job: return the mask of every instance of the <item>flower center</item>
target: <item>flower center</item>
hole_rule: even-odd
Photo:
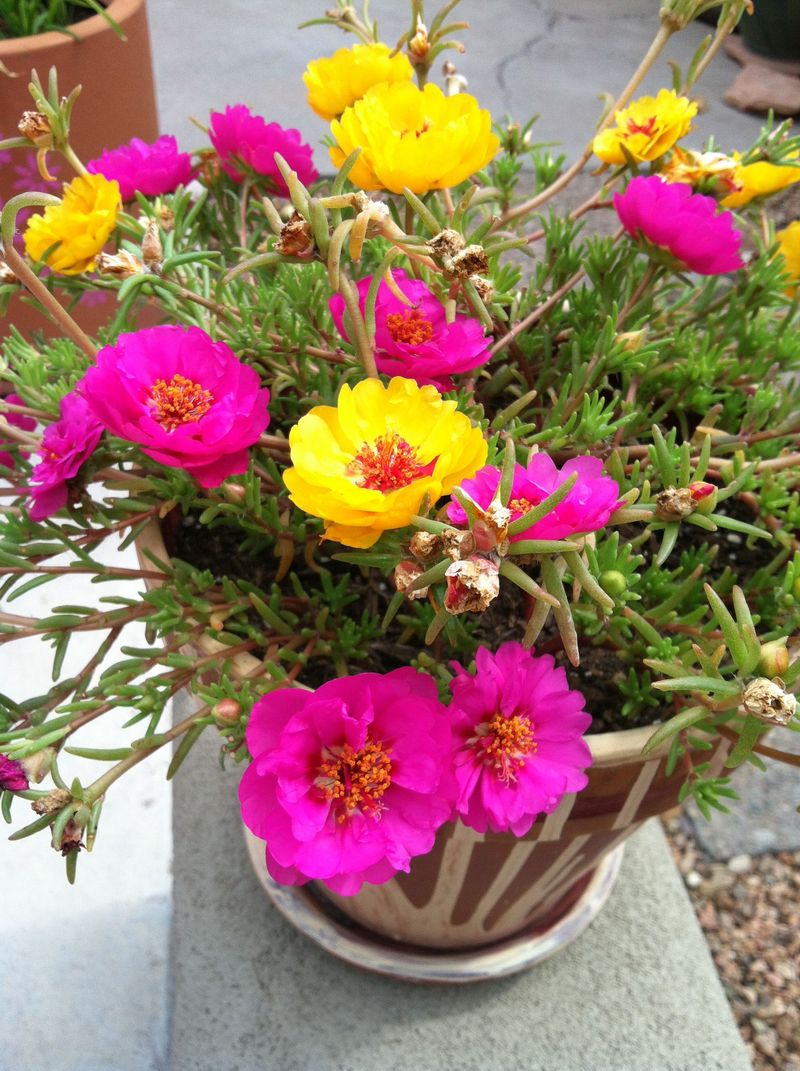
[[[393,340],[413,346],[419,346],[431,340],[434,333],[432,322],[421,315],[417,308],[407,312],[389,313],[386,318],[386,325]]]
[[[540,503],[532,501],[529,497],[518,497],[510,500],[508,504],[508,509],[522,516],[534,509]]]
[[[154,419],[168,431],[173,431],[180,425],[200,420],[210,408],[214,400],[213,394],[198,384],[176,372],[168,383],[163,379],[156,380],[150,390],[150,402],[154,410]]]
[[[369,818],[378,818],[385,808],[382,798],[391,783],[391,749],[385,748],[382,742],[368,741],[358,751],[348,744],[326,753],[330,756],[321,762],[315,783],[327,799],[333,802],[338,823],[342,823],[357,810]]]
[[[498,712],[489,722],[485,722],[478,726],[474,740],[484,764],[492,766],[500,780],[508,782],[517,780],[517,773],[526,763],[527,756],[536,752],[538,746],[534,738],[534,733],[529,719],[521,714],[507,717]]]
[[[628,119],[627,126],[627,131],[629,135],[642,134],[649,136],[653,134],[657,119],[657,116],[651,116],[642,124],[637,124],[632,118]]]
[[[415,449],[405,440],[395,433],[390,433],[378,437],[373,444],[364,444],[348,467],[348,474],[356,476],[356,481],[360,487],[379,490],[384,493],[409,485],[421,476],[428,475],[432,472],[435,462],[424,465],[419,461]]]

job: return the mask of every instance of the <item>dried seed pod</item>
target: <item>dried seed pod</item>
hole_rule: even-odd
[[[407,590],[424,571],[418,563],[410,560],[403,560],[396,565],[393,574],[393,579],[396,589],[412,600],[426,599],[429,589],[427,586],[410,592]]]
[[[160,237],[158,223],[154,220],[149,220],[142,243],[142,257],[146,268],[156,274],[160,273],[163,261],[163,249]]]
[[[53,143],[51,126],[47,116],[37,111],[24,111],[18,125],[18,129],[21,135],[29,140],[38,148],[50,148]]]
[[[427,244],[432,250],[435,256],[442,257],[453,257],[462,250],[464,249],[465,242],[461,234],[453,229],[448,228],[443,230],[429,239]]]
[[[312,230],[308,222],[298,213],[294,212],[289,221],[284,224],[274,249],[283,256],[307,256],[313,252],[314,244]]]
[[[692,513],[696,505],[690,488],[666,488],[655,498],[656,506],[655,515],[657,519],[664,521],[678,521]]]
[[[441,542],[444,553],[454,561],[467,557],[475,551],[476,545],[475,539],[471,532],[452,528],[448,528],[441,534]]]
[[[482,246],[474,244],[467,247],[452,257],[451,272],[459,278],[468,278],[475,274],[482,275],[489,271],[489,261],[486,253]]]
[[[34,812],[40,815],[50,815],[58,812],[71,801],[72,797],[69,791],[64,789],[55,788],[46,795],[32,802],[31,806]]]
[[[447,589],[444,600],[444,607],[447,612],[455,615],[467,612],[484,612],[499,594],[500,588],[498,564],[489,559],[476,554],[465,560],[453,562],[446,571]]]
[[[95,259],[95,270],[100,274],[104,274],[123,279],[146,272],[143,260],[128,252],[123,250],[115,254],[99,253]]]
[[[749,683],[743,692],[743,705],[746,711],[768,724],[787,725],[797,710],[797,697],[786,691],[780,678],[772,680],[765,678],[757,678]]]
[[[423,563],[429,562],[441,555],[441,539],[437,534],[425,531],[418,531],[412,537],[410,541],[410,550],[413,556]]]

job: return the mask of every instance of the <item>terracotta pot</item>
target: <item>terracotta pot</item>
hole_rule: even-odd
[[[644,759],[640,752],[653,730],[648,727],[587,736],[593,758],[587,787],[580,794],[568,794],[552,815],[540,817],[526,836],[519,838],[509,834],[478,834],[458,823],[442,826],[431,854],[413,860],[409,874],[401,874],[381,886],[364,886],[357,896],[343,898],[317,883],[316,891],[357,924],[392,940],[426,948],[457,950],[493,944],[521,932],[545,931],[568,913],[585,891],[599,862],[617,848],[648,819],[676,808],[685,772],[680,768],[668,775],[666,769],[668,744]],[[142,553],[147,549],[163,561],[169,556],[160,527],[153,523],[142,532],[137,543],[141,564],[151,569],[154,564]],[[708,776],[720,775],[731,744],[719,738],[711,751],[696,754],[697,762],[709,762]],[[233,674],[241,679],[257,674],[262,663],[245,653],[233,659]],[[205,636],[197,644],[204,655],[221,650],[224,646]]]
[[[75,37],[53,31],[33,36],[0,41],[0,61],[18,77],[10,78],[0,73],[0,137],[17,136],[17,124],[23,111],[34,108],[27,86],[34,68],[45,85],[50,67],[56,67],[60,92],[64,95],[80,84],[83,88],[73,111],[71,141],[80,159],[87,160],[136,136],[152,141],[159,135],[150,43],[145,0],[112,0],[107,12],[121,27],[127,40],[120,39],[102,16],[96,15],[74,24],[70,31]],[[46,318],[15,296],[0,323],[0,336],[6,334],[12,322],[24,334],[49,328]],[[24,178],[17,173],[17,165],[33,166],[35,150],[14,149],[10,166],[0,168],[0,203],[22,190],[15,186]],[[74,311],[75,320],[91,335],[108,320],[109,311],[81,303]],[[53,153],[49,158],[62,181],[71,178],[70,168]],[[38,181],[32,188],[44,188],[45,184]],[[57,193],[61,187],[52,183],[51,189]]]

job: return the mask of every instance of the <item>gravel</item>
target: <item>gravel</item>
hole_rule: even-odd
[[[755,1071],[800,1071],[800,852],[785,851],[753,857],[739,853],[726,862],[713,861],[697,843],[682,817],[671,817],[664,824],[678,868],[682,874],[741,1033],[751,1055]]]

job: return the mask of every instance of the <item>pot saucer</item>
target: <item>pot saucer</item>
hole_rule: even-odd
[[[295,928],[331,954],[350,964],[384,976],[407,981],[438,984],[464,984],[511,975],[533,966],[561,950],[584,931],[608,899],[619,871],[624,845],[619,846],[598,864],[580,897],[561,918],[544,930],[527,930],[490,945],[453,951],[423,948],[394,942],[352,922],[310,884],[303,886],[283,886],[274,881],[265,869],[263,842],[245,830],[248,853],[259,881],[273,904]]]

